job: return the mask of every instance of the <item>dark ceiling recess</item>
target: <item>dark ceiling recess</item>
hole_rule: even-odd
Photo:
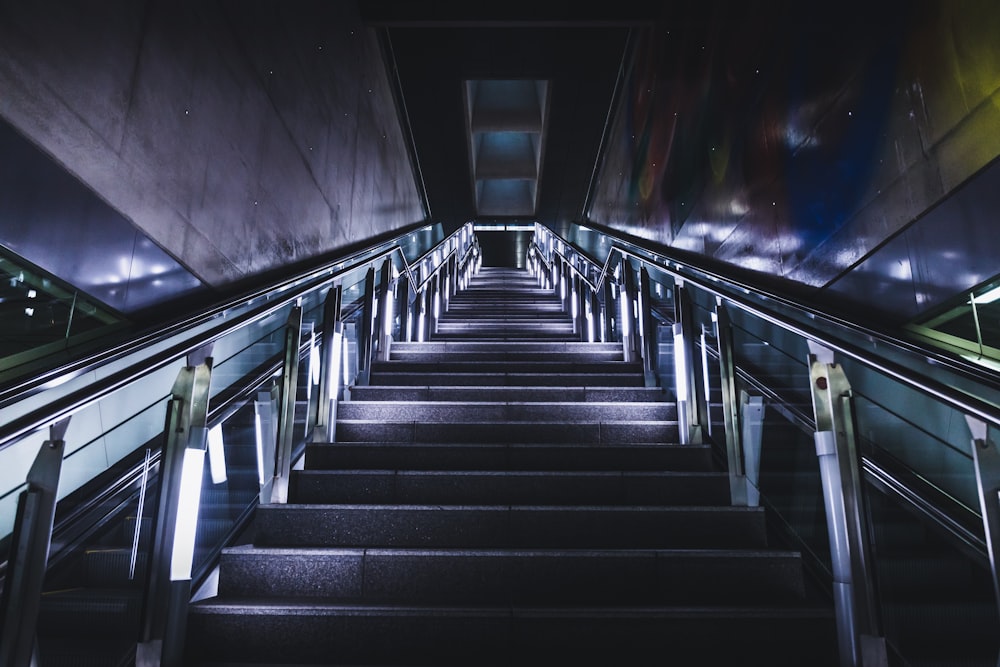
[[[548,82],[526,79],[468,80],[465,85],[466,129],[477,217],[498,217],[535,216],[541,159],[544,145]]]
[[[400,108],[407,120],[432,220],[452,231],[467,221],[540,221],[558,228],[582,218],[619,77],[626,58],[632,29],[655,22],[661,9],[657,3],[622,2],[597,5],[575,2],[425,3],[360,0],[362,18],[378,30],[400,88]],[[477,121],[478,112],[488,112]]]

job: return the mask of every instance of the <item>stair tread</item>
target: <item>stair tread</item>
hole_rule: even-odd
[[[326,615],[353,615],[374,616],[387,615],[416,616],[495,617],[521,616],[595,618],[614,616],[622,618],[655,617],[665,618],[698,616],[707,618],[758,617],[792,618],[804,615],[820,618],[833,617],[833,611],[825,604],[806,601],[799,604],[783,603],[779,604],[709,605],[678,604],[609,606],[605,605],[554,606],[532,605],[462,606],[458,605],[409,605],[334,603],[324,603],[314,598],[302,597],[275,598],[271,597],[221,598],[206,598],[191,605],[191,610],[196,613],[221,613],[234,612],[261,615],[276,613],[291,615],[315,613]]]
[[[721,558],[778,558],[799,559],[799,552],[775,548],[577,548],[512,548],[508,549],[492,548],[440,548],[374,547],[290,547],[244,544],[224,548],[223,553],[231,555],[352,555],[384,554],[406,556],[417,555],[480,558],[510,557],[519,558],[536,556],[578,558],[588,557],[677,558],[681,557],[702,559]]]
[[[833,606],[806,583],[801,551],[769,545],[765,508],[730,504],[729,475],[714,464],[711,444],[679,444],[675,401],[664,388],[648,386],[641,361],[625,361],[621,343],[586,343],[555,290],[541,288],[528,271],[483,268],[471,284],[446,300],[427,342],[392,343],[389,359],[371,363],[369,383],[337,407],[336,442],[307,444],[304,468],[289,476],[289,504],[258,506],[253,542],[223,549],[218,594],[192,604],[189,635],[196,646],[189,665],[236,667],[247,660],[308,666],[336,653],[346,666],[362,662],[385,665],[610,664],[610,657],[634,664],[659,664],[649,650],[663,646],[703,647],[705,656],[742,657],[745,651],[779,657],[771,664],[826,664],[836,646]],[[721,633],[733,641],[713,641]]]

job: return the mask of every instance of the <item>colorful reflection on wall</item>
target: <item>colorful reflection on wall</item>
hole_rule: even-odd
[[[811,3],[703,3],[700,10],[669,10],[661,24],[639,35],[626,89],[589,216],[591,220],[643,238],[818,287],[830,284],[1000,155],[1000,2],[946,1],[847,3],[821,7]],[[904,281],[917,281],[911,266],[898,269]]]

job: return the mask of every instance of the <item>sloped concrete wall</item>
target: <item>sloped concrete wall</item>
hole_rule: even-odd
[[[909,0],[857,5],[700,3],[701,13],[672,17],[640,36],[589,215],[591,220],[633,235],[851,300],[899,319],[909,319],[999,272],[1000,237],[986,228],[996,196],[981,196],[994,190],[1000,173],[993,167],[1000,150],[1000,4],[987,1]],[[961,198],[953,207],[940,205],[954,195]],[[922,230],[904,234],[914,224]]]
[[[308,0],[277,2],[230,0],[108,0],[100,2],[0,0],[0,115],[205,283],[218,286],[335,250],[424,220],[423,211],[375,34],[361,23],[355,2]],[[108,257],[109,266],[131,258]]]

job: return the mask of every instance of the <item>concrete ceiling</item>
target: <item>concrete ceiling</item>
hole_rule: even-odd
[[[456,2],[419,3],[384,0],[361,0],[361,17],[378,31],[400,93],[397,102],[409,126],[419,178],[426,197],[431,219],[451,230],[467,221],[542,220],[557,227],[582,218],[623,64],[627,56],[632,29],[656,20],[659,10],[656,3],[623,2],[602,6],[569,3],[508,2],[504,4]]]

